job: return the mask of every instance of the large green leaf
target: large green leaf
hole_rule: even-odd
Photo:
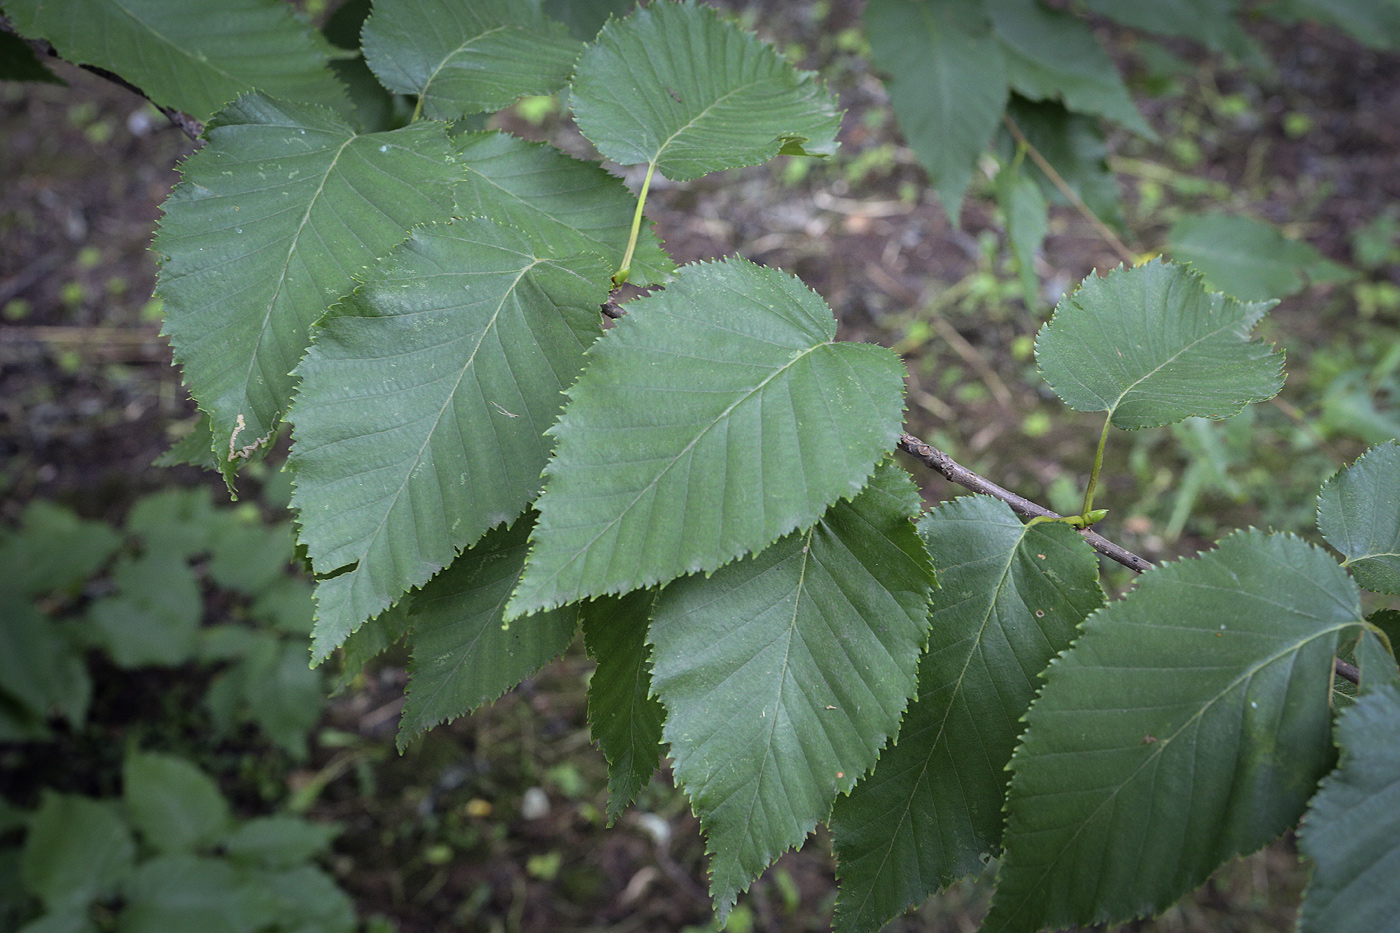
[[[533,551],[507,615],[514,616],[592,596],[646,587],[697,571],[708,571],[812,523],[837,499],[855,494],[897,437],[901,416],[903,367],[892,353],[879,347],[833,342],[836,324],[827,305],[794,277],[737,259],[686,267],[665,291],[629,304],[629,314],[589,351],[590,366],[572,390],[566,412],[553,430],[559,446],[548,468]]]
[[[481,217],[413,231],[411,238],[371,272],[366,282],[319,323],[313,345],[297,372],[304,379],[291,416],[295,426],[293,506],[299,510],[301,538],[318,573],[351,568],[318,584],[314,656],[322,659],[363,622],[388,608],[399,595],[427,580],[493,526],[515,519],[537,493],[550,448],[543,435],[566,401],[562,393],[583,366],[583,351],[602,331],[597,307],[605,300],[611,267],[594,253],[560,260],[547,257],[523,233]]]
[[[1236,414],[1248,403],[1270,399],[1282,386],[1282,354],[1248,335],[1272,303],[1244,303],[1219,293],[1207,293],[1200,276],[1182,267],[1156,260],[1131,269],[1118,268],[1103,278],[1091,273],[1076,291],[1062,300],[1036,340],[1036,354],[1042,373],[1061,399],[1078,411],[1107,411],[1114,426],[1129,430],[1172,423],[1193,416],[1221,419]]]
[[[226,469],[268,442],[289,402],[294,382],[291,372],[306,350],[310,324],[354,286],[353,277],[402,240],[411,225],[450,215],[453,154],[442,125],[424,122],[386,133],[358,135],[339,117],[323,109],[252,96],[226,109],[208,128],[209,145],[184,163],[184,178],[167,201],[155,249],[164,256],[157,290],[164,300],[166,328],[195,400],[211,417],[215,454]]]
[[[1183,216],[1168,233],[1171,255],[1184,262],[1188,262],[1206,278],[1209,286],[1244,300],[1259,300],[1287,297],[1303,288],[1302,272],[1322,260],[1321,255],[1308,243],[1286,239],[1275,227],[1254,219],[1217,213]]]
[[[947,502],[920,522],[920,533],[939,562],[939,588],[933,595],[929,647],[919,666],[919,694],[904,717],[897,745],[885,751],[871,774],[834,807],[832,825],[840,886],[833,926],[843,933],[869,932],[960,876],[982,871],[984,855],[1000,844],[1006,769],[1041,672],[1055,655],[1069,646],[1080,622],[1102,602],[1096,556],[1072,528],[1063,524],[1025,525],[1003,502],[978,495]]]
[[[532,522],[525,516],[509,527],[493,530],[414,596],[411,612],[413,653],[411,676],[397,742],[402,751],[410,739],[437,724],[465,715],[475,706],[493,700],[561,654],[572,641],[577,628],[577,607],[571,606],[506,623],[502,622],[505,603],[515,586],[524,563]]]
[[[1341,930],[1395,931],[1400,913],[1400,886],[1394,882],[1400,874],[1400,722],[1400,689],[1394,683],[1379,686],[1340,716],[1336,737],[1343,753],[1338,768],[1324,780],[1299,833],[1300,848],[1315,864],[1299,918],[1299,933],[1328,933]]]
[[[123,790],[127,811],[134,825],[151,845],[163,853],[190,852],[210,845],[221,838],[231,827],[232,820],[229,805],[212,778],[184,759],[166,754],[134,752],[127,756],[123,769]]]
[[[1155,913],[1201,882],[1226,859],[1258,849],[1297,821],[1318,780],[1331,765],[1329,696],[1334,653],[1362,624],[1359,590],[1328,554],[1294,537],[1251,531],[1234,533],[1212,551],[1143,573],[1136,590],[1090,617],[1076,646],[1050,666],[1046,685],[1028,715],[1025,735],[1013,758],[1002,862],[987,931],[1030,931],[1079,924],[1113,923]]]
[[[1044,6],[1037,0],[991,0],[986,6],[1003,53],[1009,83],[1020,95],[1033,100],[1060,98],[1069,109],[1104,116],[1148,137],[1156,135],[1137,110],[1112,60],[1103,49],[1087,23],[1077,17]]]
[[[240,95],[258,90],[274,96],[344,108],[348,106],[344,92],[327,67],[325,53],[314,30],[297,19],[288,5],[272,0],[104,0],[5,0],[4,9],[18,31],[29,37],[48,39],[65,60],[102,67],[135,84],[156,102],[203,120]]]
[[[421,111],[431,118],[452,120],[474,112],[501,109],[522,95],[554,93],[566,83],[583,44],[570,37],[565,26],[546,20],[535,3],[507,0],[376,0],[372,13],[363,25],[362,38],[365,61],[390,92],[419,95]]]
[[[831,155],[841,120],[836,105],[814,73],[797,70],[738,24],[724,21],[708,6],[662,0],[634,12],[628,19],[610,21],[580,58],[569,96],[579,128],[605,157],[623,165],[653,163],[668,178],[687,181],[711,172],[762,163],[779,154]]]
[[[481,214],[528,232],[541,249],[549,249],[560,256],[591,250],[609,259],[615,270],[621,263],[637,201],[617,177],[607,173],[598,163],[577,161],[549,145],[529,142],[505,133],[464,133],[455,140],[464,177],[454,190],[458,214]],[[671,275],[675,267],[650,228],[642,230],[632,261],[629,282],[642,286],[660,283]]]
[[[964,192],[971,180],[975,161],[991,140],[1008,100],[1008,78],[1001,47],[994,35],[985,8],[976,0],[944,0],[935,4],[913,0],[870,0],[864,14],[872,48],[872,65],[891,76],[887,82],[891,103],[903,133],[939,195],[949,216],[956,222]]]
[[[1235,19],[1238,5],[1236,0],[1155,0],[1147,4],[1139,0],[1086,0],[1088,6],[1095,11],[1133,28],[1170,35],[1184,36],[1203,43],[1212,49],[1242,56],[1248,54],[1250,47],[1248,39]]]
[[[904,471],[886,462],[860,496],[834,506],[813,528],[789,535],[759,554],[707,576],[694,574],[663,589],[651,625],[654,691],[669,711],[664,734],[670,746],[675,780],[686,790],[706,832],[711,860],[711,888],[721,920],[758,873],[827,817],[837,794],[847,792],[875,762],[915,690],[915,670],[928,630],[928,596],[934,585],[932,564],[909,518],[918,508],[918,496]]]
[[[109,896],[120,881],[130,872],[135,854],[135,846],[129,829],[112,804],[74,795],[62,795],[46,790],[41,805],[30,823],[23,854],[22,873],[25,890],[39,899],[49,911],[86,908],[92,901]]]
[[[581,622],[588,652],[598,665],[588,684],[588,709],[592,738],[598,743],[609,764],[609,798],[607,807],[609,822],[614,822],[623,810],[649,782],[660,761],[660,745],[665,712],[659,701],[651,695],[650,653],[645,638],[657,593],[653,590],[638,590],[621,597],[603,597],[583,605]]]
[[[1390,441],[1369,450],[1351,466],[1335,475],[1325,483],[1319,496],[1318,525],[1326,540],[1346,557],[1346,564],[1359,584],[1375,592],[1400,593],[1400,443]]]

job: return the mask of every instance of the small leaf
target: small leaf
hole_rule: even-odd
[[[1021,283],[1023,299],[1028,309],[1036,309],[1040,305],[1039,286],[1034,261],[1043,243],[1048,226],[1048,206],[1037,183],[1014,162],[1000,169],[995,182],[995,195],[1005,218],[1007,242],[1016,261],[1018,276]]]
[[[327,851],[331,842],[339,832],[339,826],[312,822],[288,815],[275,815],[248,820],[227,838],[224,848],[230,857],[236,859],[251,859],[268,868],[291,868]]]
[[[297,372],[304,379],[291,416],[295,426],[293,506],[298,510],[302,539],[318,573],[352,568],[318,583],[313,659],[323,659],[365,620],[378,615],[411,587],[421,585],[492,527],[517,518],[537,493],[550,447],[543,435],[565,403],[563,391],[583,367],[583,351],[602,331],[597,307],[605,300],[610,267],[598,256],[584,253],[559,261],[541,253],[524,234],[482,217],[418,230],[318,325],[311,350]]]
[[[1039,681],[1036,675],[1076,636],[1078,624],[1102,602],[1096,556],[1073,529],[1063,524],[1026,525],[1002,502],[978,495],[954,499],[924,518],[918,527],[928,549],[940,562],[939,589],[933,593],[929,646],[919,666],[919,694],[905,714],[897,745],[884,751],[873,772],[833,808],[832,829],[840,883],[833,928],[841,933],[868,933],[957,878],[983,870],[983,856],[1000,845],[1008,762]]]
[[[581,621],[588,653],[598,662],[588,688],[588,710],[591,734],[609,763],[608,821],[610,826],[650,781],[660,762],[662,726],[666,715],[663,706],[651,693],[650,651],[645,639],[657,593],[651,590],[638,590],[621,597],[601,597],[582,606]]]
[[[1374,592],[1400,594],[1400,443],[1391,441],[1370,449],[1353,464],[1335,475],[1324,484],[1319,496],[1318,517],[1319,529],[1328,542],[1346,557],[1345,564],[1360,585]]]
[[[47,910],[84,909],[92,902],[109,896],[131,869],[135,854],[135,846],[129,830],[112,804],[74,795],[62,795],[46,790],[40,807],[30,823],[23,854],[22,873],[25,890],[39,899]]]
[[[828,156],[835,151],[840,119],[836,104],[814,73],[797,70],[740,25],[722,20],[715,10],[692,2],[676,3],[662,1],[638,9],[627,19],[610,21],[580,57],[569,96],[579,128],[606,158],[623,165],[653,163],[670,180],[690,180],[715,171],[763,163],[779,154]]]
[[[291,372],[306,350],[310,325],[354,286],[353,276],[398,245],[412,225],[447,216],[451,209],[452,152],[442,124],[420,123],[390,132],[357,136],[345,121],[323,109],[251,96],[223,111],[207,130],[208,145],[184,163],[184,178],[164,204],[165,216],[153,247],[164,256],[157,287],[166,311],[166,328],[195,400],[210,416],[215,454],[225,470],[270,444],[295,385]]]
[[[509,617],[590,597],[642,588],[697,571],[708,571],[814,522],[836,499],[857,493],[880,458],[895,444],[901,418],[903,366],[888,349],[833,341],[836,323],[825,303],[794,277],[738,259],[687,266],[665,291],[628,304],[629,314],[589,351],[590,366],[571,391],[567,411],[553,430],[559,442],[538,507],[541,515],[525,573],[507,611]]]
[[[859,496],[836,504],[812,529],[791,534],[760,553],[708,576],[694,574],[663,589],[651,625],[654,691],[669,711],[665,730],[677,783],[685,789],[706,833],[711,860],[711,890],[722,922],[742,890],[785,849],[799,845],[818,822],[826,819],[837,794],[849,792],[898,729],[900,717],[915,688],[915,669],[928,632],[928,597],[934,585],[932,564],[909,519],[918,509],[918,497],[907,474],[887,461]]]
[[[1236,415],[1246,404],[1272,398],[1282,386],[1282,354],[1248,335],[1272,303],[1243,303],[1219,293],[1207,293],[1199,276],[1179,266],[1155,260],[1131,269],[1119,268],[1102,277],[1092,273],[1076,291],[1062,300],[1036,340],[1036,354],[1043,375],[1066,404],[1079,411],[1107,411],[1114,426],[1128,430],[1173,423],[1194,415],[1218,419]]]
[[[120,928],[123,933],[170,933],[177,930],[204,933],[250,933],[278,925],[283,915],[266,884],[239,871],[227,859],[180,854],[163,856],[143,862],[134,871],[123,887],[124,899]]]
[[[93,602],[88,610],[90,620],[114,663],[119,667],[130,669],[149,665],[173,667],[189,661],[198,650],[199,630],[203,612],[203,599],[197,581],[188,563],[154,551],[139,558],[124,558],[114,566],[112,576],[118,592]]]
[[[1315,864],[1304,898],[1298,928],[1301,933],[1328,933],[1341,930],[1392,930],[1400,913],[1400,888],[1393,882],[1400,868],[1400,764],[1400,688],[1388,682],[1362,697],[1337,722],[1337,742],[1342,752],[1339,767],[1324,779],[1299,832],[1300,848]]]
[[[544,0],[542,10],[551,18],[565,23],[575,37],[587,41],[593,39],[604,24],[612,17],[623,18],[637,6],[636,0]]]
[[[936,188],[950,218],[956,223],[963,195],[971,179],[975,161],[990,141],[1007,104],[1008,80],[1001,47],[992,33],[987,13],[976,0],[942,0],[936,4],[909,0],[870,0],[864,14],[872,48],[872,65],[891,76],[887,82],[891,103],[902,132]]]
[[[532,522],[528,516],[517,521],[509,528],[496,528],[414,596],[411,612],[413,655],[406,701],[397,737],[401,751],[412,738],[439,723],[458,718],[484,702],[493,700],[564,652],[572,641],[577,628],[577,607],[568,607],[504,623],[503,608],[518,580],[525,559]]]
[[[390,92],[418,95],[423,113],[434,119],[454,120],[468,114],[504,108],[523,95],[552,93],[562,88],[582,47],[562,25],[549,22],[539,13],[537,4],[510,0],[478,0],[466,5],[457,0],[377,0],[361,34],[366,63]]]
[[[1045,7],[1037,0],[994,0],[986,6],[1004,57],[1010,86],[1032,101],[1059,97],[1070,110],[1101,115],[1151,139],[1156,136],[1136,108],[1111,58],[1102,48],[1089,25],[1078,17]]]
[[[32,602],[5,594],[0,599],[0,684],[0,699],[13,703],[41,723],[56,712],[61,712],[73,727],[82,727],[92,695],[92,685],[81,650],[69,641],[53,622],[38,611]]]
[[[537,247],[559,257],[587,251],[606,257],[615,270],[623,257],[637,200],[620,181],[596,163],[575,160],[551,146],[527,141],[505,133],[464,133],[455,140],[464,177],[455,188],[457,211],[464,216],[470,214],[486,216],[527,233]],[[649,227],[643,227],[631,265],[630,283],[643,286],[664,282],[674,271],[674,265]]]
[[[1205,277],[1210,288],[1220,290],[1243,300],[1253,301],[1290,296],[1303,288],[1302,271],[1322,261],[1322,256],[1308,243],[1287,239],[1274,227],[1251,218],[1211,213],[1183,216],[1168,233],[1171,254],[1180,261],[1187,262]]]
[[[306,736],[319,719],[324,700],[324,691],[319,672],[308,667],[305,642],[268,639],[240,665],[242,697],[239,706],[240,711],[293,759],[304,760],[308,753]]]
[[[33,500],[21,514],[20,529],[0,529],[0,566],[4,566],[7,590],[17,596],[39,596],[70,588],[99,571],[121,544],[121,537],[110,527],[100,522],[82,520],[67,508],[42,500]]]
[[[28,37],[48,39],[65,60],[104,68],[135,84],[156,103],[178,109],[202,121],[240,95],[257,89],[271,95],[337,107],[346,107],[344,91],[331,74],[313,29],[298,20],[289,7],[274,0],[201,0],[200,4],[152,0],[69,0],[60,4],[41,0],[5,0],[5,10],[17,30]]]
[[[1400,46],[1400,7],[1387,3],[1378,3],[1373,0],[1291,0],[1286,9],[1289,16],[1281,17],[1287,20],[1295,16],[1305,16],[1334,24],[1344,30],[1357,40],[1373,48],[1391,51]]]
[[[128,755],[123,767],[123,788],[126,807],[134,826],[154,848],[163,853],[184,853],[207,847],[221,838],[230,827],[232,818],[229,806],[213,779],[185,759],[165,754],[135,752]]]
[[[1129,595],[1090,616],[1076,645],[1050,666],[1045,687],[1027,716],[1025,736],[1011,761],[1012,777],[997,890],[984,928],[990,931],[1030,931],[1079,924],[1115,923],[1156,913],[1207,878],[1223,861],[1265,845],[1297,821],[1318,780],[1331,765],[1329,693],[1335,652],[1362,624],[1359,590],[1325,552],[1294,537],[1252,531],[1233,533],[1210,552],[1148,571]]]
[[[1117,177],[1107,163],[1108,147],[1098,119],[1067,110],[1063,104],[1055,101],[1031,101],[1013,92],[1005,113],[1060,177],[1061,181],[1080,197],[1095,215],[1108,224],[1121,228],[1123,221]],[[1068,199],[1058,184],[1033,163],[1023,165],[1022,171],[1036,181],[1047,201],[1052,204],[1069,204]],[[1003,163],[1013,160],[1019,144],[1005,126],[996,134],[996,149]]]

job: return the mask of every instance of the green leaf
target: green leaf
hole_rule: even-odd
[[[302,540],[318,573],[352,568],[318,583],[313,658],[322,660],[365,620],[378,615],[411,587],[421,585],[492,527],[515,519],[537,494],[550,447],[542,432],[554,422],[565,400],[562,392],[583,367],[583,351],[602,332],[598,307],[606,298],[610,267],[598,255],[580,254],[560,261],[542,253],[523,233],[482,218],[419,230],[369,275],[368,281],[317,325],[314,344],[297,372],[304,379],[293,410],[295,494]]]
[[[350,686],[363,671],[367,664],[405,636],[412,629],[412,621],[407,610],[411,607],[412,594],[408,594],[392,607],[364,624],[341,645],[341,669],[336,685],[337,691]]]
[[[126,808],[134,826],[154,848],[163,853],[182,853],[208,847],[223,836],[231,826],[232,818],[229,806],[213,779],[185,759],[165,754],[134,752],[127,756],[123,768],[123,786]]]
[[[1287,0],[1276,7],[1267,8],[1271,15],[1283,15],[1289,18],[1304,16],[1330,23],[1344,30],[1360,42],[1377,49],[1394,49],[1400,46],[1400,7],[1393,3],[1375,0]]]
[[[242,825],[226,839],[224,848],[231,858],[252,860],[268,868],[291,868],[327,851],[340,830],[336,825],[312,822],[288,815],[274,815],[250,820]]]
[[[897,744],[883,753],[873,772],[834,807],[832,826],[840,884],[833,927],[841,933],[869,932],[959,877],[983,870],[985,854],[998,848],[1002,829],[1002,802],[1009,776],[1005,769],[1039,683],[1036,675],[1073,640],[1079,623],[1102,602],[1096,556],[1073,529],[1063,524],[1026,525],[1001,501],[981,496],[953,499],[925,517],[918,528],[928,548],[940,561],[940,587],[933,595],[929,646],[918,668],[919,695],[906,712]]]
[[[637,201],[617,177],[606,172],[598,163],[577,161],[551,146],[527,141],[505,133],[463,133],[455,142],[464,176],[454,191],[459,215],[480,214],[525,231],[538,248],[558,257],[589,250],[607,258],[614,269],[620,267]],[[648,225],[641,233],[632,262],[629,283],[642,286],[660,284],[670,277],[675,267]]]
[[[1048,206],[1038,186],[1032,178],[1022,170],[1022,166],[1013,161],[998,172],[995,184],[995,195],[1005,217],[1007,241],[1015,258],[1024,301],[1029,309],[1035,309],[1040,305],[1039,282],[1033,262],[1043,243],[1048,226]]]
[[[1107,164],[1108,146],[1097,119],[1068,111],[1062,103],[1051,101],[1030,101],[1014,92],[1007,107],[1007,116],[1014,121],[1027,139],[1055,170],[1065,184],[1080,197],[1097,217],[1109,224],[1122,227],[1123,222],[1117,177]],[[1068,200],[1057,184],[1036,165],[1030,164],[1023,168],[1039,185],[1047,200],[1054,204],[1069,204]],[[1013,158],[1019,144],[1004,126],[997,132],[997,150],[1005,163]]]
[[[592,40],[609,18],[627,16],[637,5],[637,0],[544,0],[542,9],[546,15],[567,25],[572,35],[585,41]]]
[[[1340,930],[1393,930],[1400,911],[1400,890],[1393,881],[1400,871],[1400,773],[1400,690],[1394,683],[1383,685],[1361,698],[1339,717],[1336,739],[1343,753],[1338,768],[1326,777],[1311,804],[1299,834],[1300,848],[1315,864],[1303,902],[1298,928],[1301,933],[1325,933]]]
[[[564,26],[544,19],[536,4],[510,0],[476,0],[468,5],[455,0],[377,0],[361,34],[366,63],[391,92],[418,95],[422,112],[433,119],[455,120],[467,114],[504,108],[522,95],[554,93],[565,85],[583,44],[569,36]]]
[[[1103,278],[1091,273],[1076,291],[1062,300],[1036,340],[1036,354],[1042,373],[1060,398],[1078,411],[1107,411],[1113,425],[1128,430],[1173,423],[1192,416],[1220,419],[1239,413],[1247,403],[1271,399],[1283,385],[1282,353],[1248,335],[1272,303],[1243,303],[1222,294],[1207,292],[1199,276],[1179,266],[1155,260],[1131,269],[1118,268]]]
[[[205,933],[255,933],[277,923],[281,913],[267,885],[238,871],[225,859],[184,855],[166,855],[141,863],[124,886],[125,902],[121,916],[121,933],[170,933],[177,930]]]
[[[344,91],[331,74],[315,31],[297,19],[288,5],[270,0],[208,0],[195,4],[174,0],[68,0],[59,4],[42,0],[5,0],[5,10],[20,34],[49,40],[64,59],[112,71],[138,87],[158,104],[172,107],[203,121],[240,95],[257,90],[272,95],[336,107],[346,106]]]
[[[255,879],[275,901],[276,913],[281,929],[319,933],[355,933],[359,928],[354,905],[346,893],[339,888],[331,877],[315,865],[301,865],[291,869],[266,873]]]
[[[828,156],[835,151],[840,119],[836,104],[814,73],[797,70],[741,26],[724,20],[710,7],[662,1],[637,10],[627,19],[610,21],[580,57],[569,95],[579,129],[606,158],[623,165],[653,163],[668,178],[679,181],[697,178],[707,173],[765,162],[778,154]]]
[[[211,419],[214,452],[226,471],[270,442],[290,398],[294,382],[291,372],[307,348],[310,324],[354,286],[353,277],[402,240],[411,225],[447,216],[451,209],[452,151],[442,125],[424,122],[390,132],[358,135],[339,117],[322,109],[252,96],[224,110],[205,132],[210,143],[184,163],[184,178],[164,205],[165,217],[153,248],[164,257],[157,287],[167,313],[165,326],[194,398]]]
[[[1155,0],[1149,4],[1137,0],[1086,0],[1090,9],[1130,27],[1166,35],[1182,36],[1201,42],[1216,51],[1226,51],[1240,57],[1248,56],[1251,49],[1250,42],[1235,19],[1237,8],[1236,0]]]
[[[568,607],[505,623],[502,610],[518,581],[525,559],[532,522],[527,515],[507,528],[496,528],[414,596],[411,612],[413,655],[406,701],[398,734],[398,745],[401,751],[412,738],[437,724],[460,717],[478,705],[496,698],[564,652],[572,641],[577,628],[577,607]]]
[[[118,592],[93,603],[89,608],[89,618],[117,667],[128,669],[151,665],[176,666],[190,660],[198,650],[199,629],[203,611],[203,601],[198,584],[188,564],[160,552],[153,551],[140,558],[127,558],[117,562],[112,575]]]
[[[320,673],[308,667],[306,642],[269,640],[264,642],[238,666],[238,679],[242,694],[239,710],[267,735],[269,739],[297,760],[305,759],[307,752],[306,736],[319,720],[324,700],[324,691]]]
[[[1157,137],[1135,106],[1115,66],[1084,20],[1043,6],[1038,0],[992,0],[987,7],[996,37],[1001,46],[1010,87],[1031,100],[1060,99],[1070,110],[1101,115],[1151,139]]]
[[[707,834],[712,891],[721,921],[758,873],[789,847],[796,846],[875,762],[915,690],[915,669],[928,633],[928,599],[934,584],[932,564],[909,518],[918,511],[918,497],[906,473],[886,461],[859,497],[836,504],[812,529],[793,533],[756,555],[706,576],[692,575],[663,589],[651,625],[654,691],[669,711],[665,730],[676,782],[686,790]]]
[[[81,651],[64,636],[53,622],[41,614],[32,603],[5,595],[0,600],[0,675],[0,698],[9,698],[40,722],[45,720],[56,711],[61,712],[73,727],[82,727],[91,700],[92,686]]]
[[[638,590],[621,597],[604,597],[582,605],[581,622],[588,654],[598,662],[588,688],[588,712],[591,734],[609,762],[607,817],[610,826],[649,782],[660,763],[661,735],[666,711],[651,693],[650,652],[645,639],[657,593],[652,590]]]
[[[81,909],[96,900],[107,897],[131,869],[135,854],[135,847],[129,830],[111,804],[79,796],[59,794],[46,790],[40,807],[30,824],[23,855],[22,872],[25,889],[40,900],[48,911],[56,912],[69,908]]]
[[[1346,557],[1345,564],[1360,585],[1374,592],[1400,594],[1400,443],[1391,441],[1372,448],[1347,468],[1336,474],[1324,484],[1319,496],[1318,515],[1319,529],[1328,542]]]
[[[1207,279],[1208,285],[1244,300],[1253,301],[1290,296],[1303,288],[1302,271],[1322,260],[1321,255],[1308,243],[1286,239],[1275,227],[1250,218],[1210,213],[1183,216],[1172,228],[1168,236],[1171,254],[1180,261],[1188,262]]]
[[[209,578],[219,586],[252,597],[257,597],[286,576],[294,554],[293,543],[288,526],[266,526],[257,515],[230,514],[211,543],[211,557],[208,567]]]
[[[1318,780],[1331,765],[1329,697],[1334,655],[1343,640],[1353,638],[1362,620],[1358,588],[1325,552],[1296,538],[1249,530],[1230,535],[1213,551],[1145,572],[1129,595],[1090,616],[1074,648],[1053,663],[1014,757],[998,888],[984,929],[1030,931],[1077,924],[1114,923],[1156,913],[1202,881],[1225,860],[1261,847],[1297,821]]]
[[[975,161],[991,140],[1008,100],[1008,77],[1000,44],[992,33],[986,9],[976,0],[944,0],[935,4],[909,0],[869,0],[864,16],[872,48],[872,65],[888,75],[889,98],[901,130],[936,189],[950,218],[956,224],[962,197],[971,180]]]
[[[188,559],[209,551],[211,538],[224,521],[224,514],[215,512],[208,488],[190,488],[165,490],[144,496],[133,505],[127,515],[125,526],[127,533],[138,537],[148,553],[156,552],[175,560]]]
[[[838,498],[854,495],[899,434],[904,367],[889,350],[833,341],[836,326],[828,306],[799,281],[784,273],[737,259],[687,266],[665,291],[628,304],[629,314],[589,351],[590,366],[570,392],[570,402],[555,429],[558,445],[538,507],[541,514],[525,573],[506,613],[511,617],[592,596],[630,591],[719,566],[812,523]]]
[[[1360,673],[1360,682],[1357,689],[1358,694],[1367,692],[1382,684],[1391,683],[1400,685],[1400,668],[1392,651],[1375,631],[1368,628],[1362,634],[1355,651],[1357,663]],[[1374,613],[1366,620],[1372,624],[1376,624],[1379,613]],[[1386,612],[1400,614],[1393,610],[1382,610]],[[1392,640],[1390,646],[1395,644]]]
[[[9,81],[28,81],[66,85],[67,83],[57,76],[39,60],[32,48],[22,38],[9,32],[0,32],[0,80]]]
[[[0,565],[5,568],[7,590],[18,596],[38,596],[70,588],[97,573],[121,544],[121,537],[106,524],[83,520],[64,507],[42,500],[34,500],[25,508],[20,520],[20,528],[0,530]]]

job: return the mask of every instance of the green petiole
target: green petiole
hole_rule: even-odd
[[[630,266],[634,253],[639,234],[645,202],[656,165],[654,160],[648,164],[648,169],[638,197],[638,201],[631,227],[628,243],[619,270],[611,277],[614,287],[625,284],[630,274]]]

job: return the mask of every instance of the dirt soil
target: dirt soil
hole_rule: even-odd
[[[858,23],[860,3],[837,0],[819,22],[808,4],[752,3],[758,30],[824,72],[847,110],[838,159],[800,175],[787,161],[655,189],[648,211],[678,261],[737,254],[794,272],[828,300],[841,322],[842,336],[909,349],[909,429],[1012,488],[1043,502],[1063,476],[1079,481],[1099,425],[1092,418],[1065,418],[1038,383],[1024,349],[1060,294],[1092,269],[1107,270],[1120,261],[1081,216],[1057,207],[1039,271],[1044,293],[1040,306],[1027,309],[1011,289],[983,295],[987,282],[1009,281],[996,248],[1005,233],[987,198],[971,196],[955,229],[887,118],[885,91],[866,63],[832,38]],[[333,868],[366,913],[390,917],[403,933],[451,930],[676,930],[710,922],[697,821],[663,774],[616,828],[603,828],[605,766],[588,742],[582,689],[590,664],[577,651],[483,713],[437,731],[400,759],[388,750],[404,682],[402,658],[391,658],[362,689],[337,699],[327,725],[354,741],[323,748],[293,783],[325,782],[313,813],[345,824]],[[149,300],[155,279],[150,233],[191,143],[140,99],[90,74],[59,65],[68,86],[0,84],[0,514],[9,522],[35,497],[63,500],[87,516],[118,519],[136,495],[169,484],[222,483],[191,469],[161,470],[149,465],[193,417]],[[1400,196],[1400,58],[1371,52],[1329,29],[1267,26],[1259,34],[1275,65],[1263,81],[1220,67],[1190,44],[1171,46],[1186,60],[1181,96],[1144,101],[1144,112],[1166,138],[1159,144],[1113,136],[1119,157],[1178,168],[1166,145],[1188,115],[1199,122],[1200,163],[1190,170],[1226,187],[1232,203],[1300,234],[1337,262],[1350,261],[1350,232]],[[1289,927],[1303,877],[1287,841],[1254,859],[1228,867],[1198,895],[1144,930],[1263,930]],[[755,930],[825,930],[833,897],[829,846],[820,837],[767,873],[747,901]],[[1285,302],[1274,315],[1274,337],[1294,348],[1294,367],[1352,312],[1340,292],[1317,288]],[[986,889],[969,882],[890,926],[891,930],[972,930]],[[1142,177],[1121,175],[1137,249],[1161,246],[1165,214],[1136,215]],[[1162,542],[1150,524],[1118,529],[1123,542],[1153,558],[1186,552],[1199,541]],[[1198,105],[1206,94],[1246,94],[1246,118],[1218,119]],[[954,494],[949,485],[911,462],[931,503]],[[530,126],[511,125],[571,146],[580,142],[567,125]],[[1105,30],[1117,52],[1140,73],[1127,36]],[[1299,137],[1284,129],[1289,114],[1305,114],[1314,128]],[[1028,436],[1022,428],[1051,411],[1057,427]],[[1125,469],[1109,490],[1132,494],[1137,480]],[[915,339],[921,318],[933,335]],[[1337,440],[1346,457],[1360,447]]]

